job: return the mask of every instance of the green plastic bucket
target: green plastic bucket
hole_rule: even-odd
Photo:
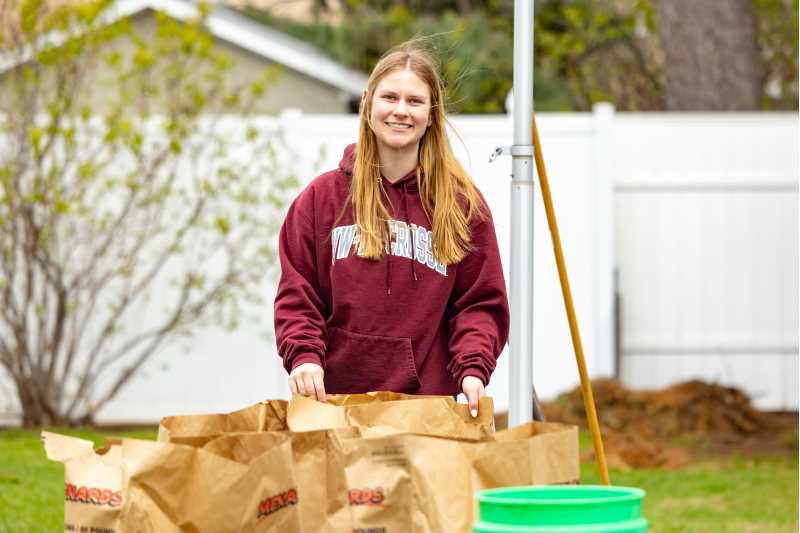
[[[526,525],[494,524],[480,521],[473,523],[473,533],[647,533],[648,529],[648,522],[643,518],[610,524],[557,525],[544,525],[538,526]]]
[[[642,516],[642,503],[645,493],[639,488],[585,485],[581,486],[534,486],[512,487],[485,490],[477,493],[479,520],[474,525],[474,533],[516,532],[523,533],[575,533],[579,532],[594,533],[638,533],[647,531],[647,522]]]

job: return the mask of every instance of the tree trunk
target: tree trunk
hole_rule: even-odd
[[[760,77],[752,0],[658,0],[657,7],[659,33],[664,56],[666,82],[664,96],[666,110],[754,110],[760,107],[761,94]]]
[[[57,426],[66,426],[73,425],[63,415],[58,408],[57,398],[53,390],[41,390],[28,380],[15,378],[18,399],[22,410],[22,425],[27,428]]]

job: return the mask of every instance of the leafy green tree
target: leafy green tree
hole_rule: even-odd
[[[251,9],[244,10],[250,16],[314,44],[348,66],[369,72],[386,50],[399,43],[415,37],[425,37],[440,59],[453,111],[464,113],[503,113],[506,96],[513,83],[513,0],[471,1],[467,10],[463,2],[445,0],[432,2],[407,1],[403,2],[351,0],[343,4],[342,24],[335,26],[321,22],[302,24],[273,17],[267,12]],[[630,83],[630,75],[614,77],[615,73],[627,70],[632,63],[638,68],[648,60],[643,45],[632,35],[640,13],[646,13],[646,4],[637,1],[630,6],[618,6],[616,1],[606,0],[600,6],[588,0],[536,0],[535,103],[538,110],[570,110],[590,108],[593,101],[617,97],[623,82]],[[658,75],[648,70],[636,78],[639,87],[629,99],[632,108],[649,106],[659,88]],[[620,64],[608,68],[612,59]],[[613,15],[608,12],[612,7],[619,12]]]
[[[384,52],[396,44],[415,37],[425,37],[440,59],[453,111],[463,113],[503,113],[506,96],[513,82],[513,0],[459,2],[447,0],[428,2],[409,0],[404,2],[351,0],[343,4],[343,23],[337,26],[324,23],[301,24],[272,17],[269,13],[253,9],[244,10],[249,16],[311,42],[348,66],[369,72]],[[534,88],[536,108],[540,110],[566,110],[589,109],[594,101],[610,99],[625,109],[652,108],[658,105],[661,83],[657,68],[650,66],[651,46],[647,40],[636,37],[636,28],[649,24],[652,30],[652,15],[646,0],[536,0],[536,7]]]
[[[206,326],[236,327],[246,317],[245,304],[259,301],[258,292],[276,257],[271,240],[280,223],[283,205],[297,183],[285,162],[291,157],[276,131],[223,114],[229,110],[245,114],[277,73],[269,71],[237,87],[227,77],[233,62],[217,50],[204,24],[208,11],[201,5],[197,19],[182,24],[158,12],[152,27],[138,28],[130,19],[110,21],[108,0],[49,9],[43,0],[26,0],[3,5],[9,26],[2,34],[0,54],[7,69],[0,80],[0,369],[15,386],[25,426],[87,423],[165,346]]]
[[[550,73],[551,77],[561,80],[567,85],[572,110],[588,110],[597,101],[611,101],[620,110],[662,109],[661,95],[663,84],[657,39],[654,34],[655,22],[652,8],[648,0],[541,0],[536,2],[535,35],[535,51],[536,67]]]
[[[798,19],[798,0],[753,0],[756,28],[756,37],[759,50],[762,76],[759,81],[763,88],[762,109],[798,110]]]
[[[248,15],[312,43],[346,65],[369,72],[386,49],[413,37],[428,36],[442,63],[454,111],[466,113],[503,112],[505,97],[513,82],[513,0],[348,0],[341,3],[341,23],[337,25],[321,22],[302,24],[273,17],[267,12],[249,9]],[[619,110],[663,110],[667,106],[663,38],[669,38],[669,32],[660,32],[656,0],[535,0],[535,102],[537,110],[588,110],[597,101],[611,101]],[[797,36],[798,0],[752,0],[761,70],[757,81],[764,95],[762,109],[797,109]],[[331,7],[326,0],[316,0],[316,10],[321,12]],[[670,65],[679,70],[691,69],[691,65]]]
[[[511,89],[513,61],[512,18],[497,16],[487,18],[483,12],[476,10],[465,16],[446,6],[433,10],[437,3],[422,3],[428,8],[418,10],[402,3],[377,4],[370,2],[352,2],[348,4],[345,24],[334,26],[321,22],[305,25],[273,17],[267,12],[250,9],[244,11],[248,16],[287,32],[316,46],[347,66],[367,72],[371,70],[385,51],[401,42],[417,37],[422,38],[440,61],[449,98],[453,105],[451,111],[465,113],[503,113],[506,94]]]
[[[660,110],[675,107],[674,101],[685,101],[687,107],[727,110],[758,107],[758,94],[764,94],[760,107],[764,109],[797,109],[798,0],[743,0],[739,2],[683,2],[665,0],[536,0],[536,67],[548,69],[570,84],[574,109],[589,109],[592,103],[602,100],[612,101],[619,110]],[[696,107],[676,93],[701,95]],[[700,87],[700,80],[708,80],[707,86]]]

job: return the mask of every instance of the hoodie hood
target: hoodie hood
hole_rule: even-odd
[[[355,159],[355,154],[356,144],[354,143],[345,147],[342,157],[339,163],[339,169],[344,173],[348,175],[352,175]]]

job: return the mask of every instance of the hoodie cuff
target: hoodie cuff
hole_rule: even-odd
[[[480,352],[471,352],[452,358],[447,367],[447,368],[460,388],[464,377],[471,375],[479,378],[484,385],[484,387],[488,385],[491,374],[494,369],[493,361]]]
[[[320,359],[315,353],[311,352],[305,352],[295,357],[292,362],[290,372],[294,370],[298,366],[305,363],[312,363],[324,368],[324,367]]]
[[[460,392],[463,391],[462,385],[464,378],[468,376],[472,376],[476,377],[481,380],[485,388],[488,384],[488,379],[481,370],[481,369],[473,367],[467,367],[469,368],[463,369],[458,379],[459,389]]]

